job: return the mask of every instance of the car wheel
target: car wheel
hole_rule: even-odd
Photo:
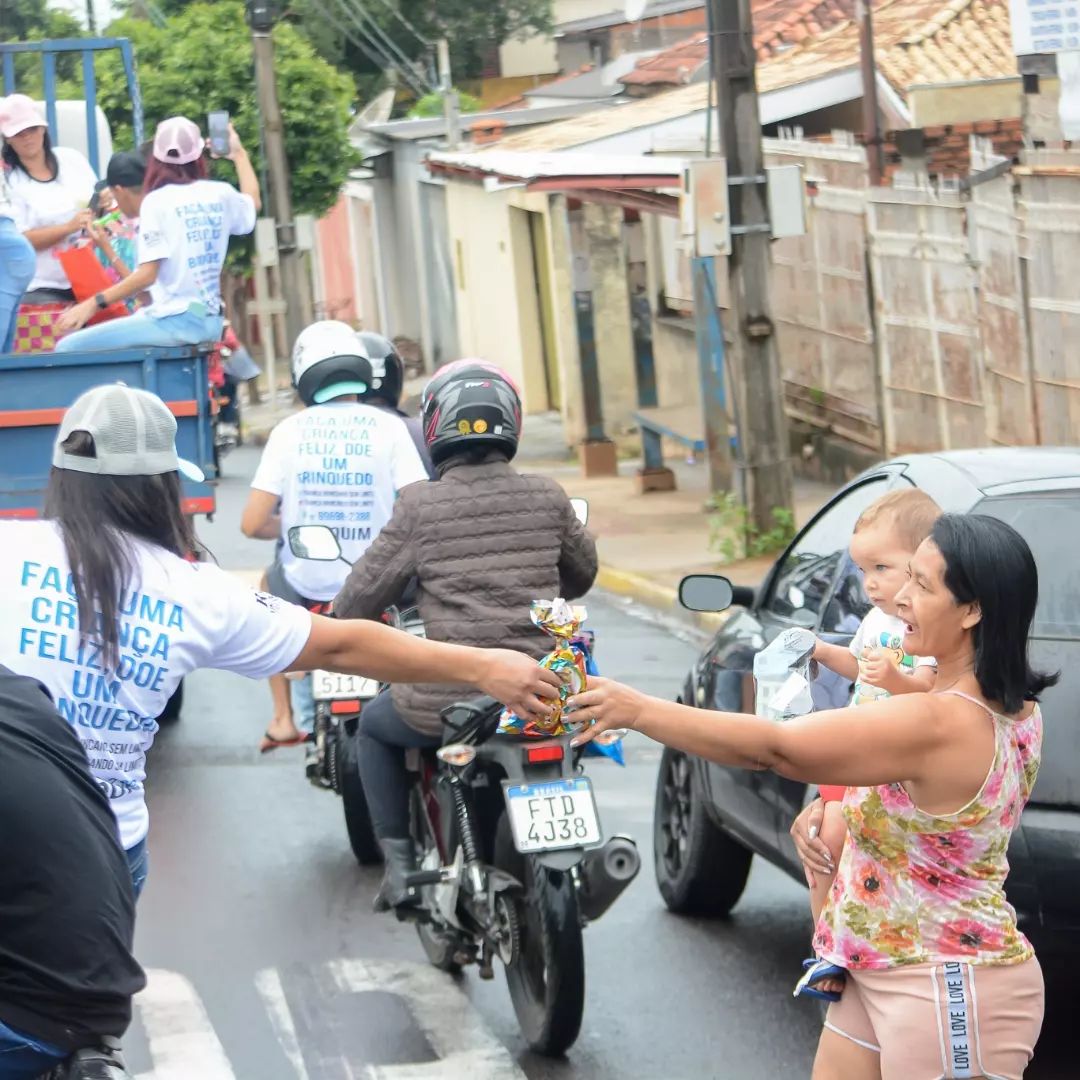
[[[749,874],[753,853],[715,825],[708,815],[696,783],[691,759],[684,753],[666,748],[661,759],[654,809],[654,865],[659,890],[668,909],[679,914],[727,915],[742,896]]]

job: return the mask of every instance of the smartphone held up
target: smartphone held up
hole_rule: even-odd
[[[208,127],[210,150],[215,157],[228,157],[230,150],[230,117],[228,111],[215,111],[208,114]]]

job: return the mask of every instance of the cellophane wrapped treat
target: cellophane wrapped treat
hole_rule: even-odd
[[[535,625],[555,639],[555,648],[539,660],[539,664],[559,675],[562,681],[558,702],[551,716],[543,721],[525,720],[506,709],[500,719],[499,732],[541,738],[557,736],[572,730],[572,724],[568,723],[565,715],[566,703],[571,696],[582,692],[586,686],[586,656],[582,647],[573,643],[587,614],[584,607],[571,605],[562,598],[534,601],[531,606],[531,618]]]

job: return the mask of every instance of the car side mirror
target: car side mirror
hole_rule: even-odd
[[[570,498],[570,502],[575,515],[582,525],[587,525],[589,516],[589,505],[586,499],[578,497]]]
[[[679,600],[681,605],[688,610],[698,612],[718,612],[726,610],[733,603],[735,590],[730,581],[725,577],[718,575],[698,574],[684,577],[679,586]]]
[[[343,556],[337,536],[329,527],[318,525],[292,526],[288,531],[287,537],[290,549],[297,558],[314,561],[336,561]]]

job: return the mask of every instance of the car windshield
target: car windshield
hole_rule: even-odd
[[[1012,525],[1027,541],[1035,557],[1039,572],[1039,599],[1032,632],[1035,636],[1080,638],[1080,561],[1076,557],[1076,548],[1080,534],[1080,490],[988,498],[976,505],[973,512],[991,515]]]

